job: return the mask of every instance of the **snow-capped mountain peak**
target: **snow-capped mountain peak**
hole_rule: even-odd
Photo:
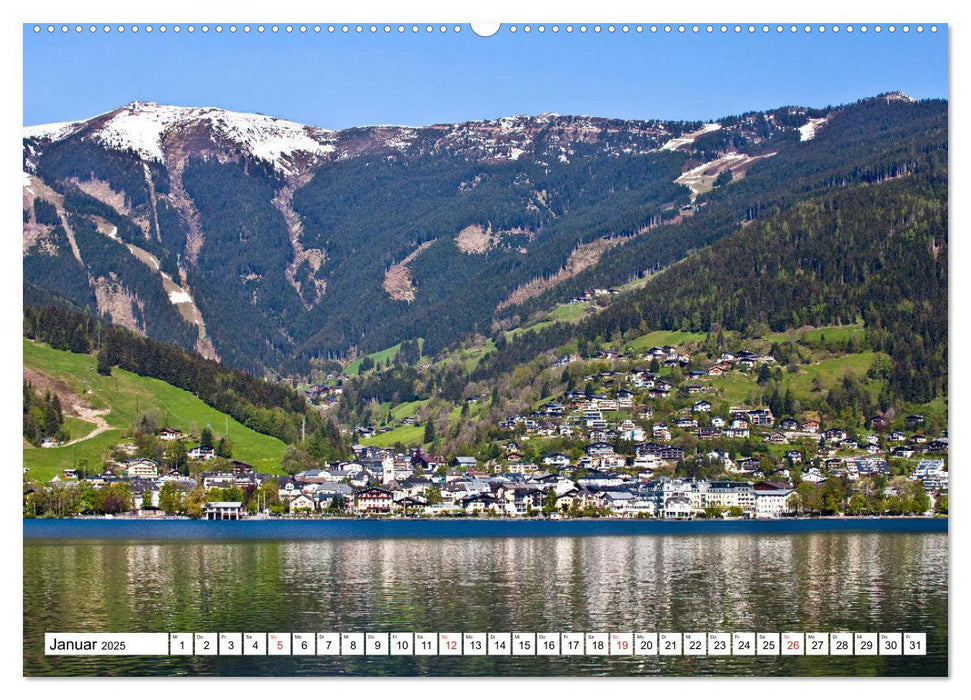
[[[135,151],[141,158],[165,164],[166,158],[164,144],[166,137],[173,132],[181,132],[199,126],[207,126],[215,144],[234,146],[267,163],[285,174],[293,170],[292,156],[299,153],[320,157],[335,151],[330,131],[264,115],[233,112],[212,107],[183,107],[136,101],[104,115],[85,121],[27,127],[24,131],[24,138],[46,138],[56,142],[84,130],[83,138],[92,140],[112,149]]]

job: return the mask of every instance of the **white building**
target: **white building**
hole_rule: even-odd
[[[149,459],[135,459],[126,461],[124,464],[128,478],[143,478],[154,479],[158,477],[158,467],[157,463]]]
[[[755,512],[757,518],[778,518],[790,512],[788,500],[795,489],[787,485],[767,483],[759,483],[754,486],[756,506]]]

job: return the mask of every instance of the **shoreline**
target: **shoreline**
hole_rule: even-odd
[[[233,521],[213,521],[178,519],[96,518],[24,519],[23,536],[25,540],[92,540],[101,539],[190,540],[436,539],[526,537],[566,537],[766,534],[775,535],[826,532],[948,533],[947,517],[894,517],[833,517],[750,520],[643,520],[615,518],[552,520],[451,518],[443,520],[411,519],[257,519]]]

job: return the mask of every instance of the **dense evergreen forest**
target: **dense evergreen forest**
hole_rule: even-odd
[[[481,164],[446,156],[413,162],[402,160],[353,160],[326,166],[294,196],[294,207],[304,223],[307,244],[327,249],[329,259],[322,271],[330,279],[324,299],[299,325],[314,333],[300,346],[303,353],[341,352],[352,344],[366,351],[378,350],[408,338],[424,337],[428,353],[434,353],[468,333],[488,330],[496,305],[526,280],[555,274],[576,246],[608,235],[627,236],[662,216],[663,205],[687,201],[685,189],[672,181],[680,174],[685,155],[665,153],[625,158],[592,155],[575,163]],[[433,242],[409,265],[416,289],[414,302],[392,301],[381,287],[387,269],[426,242]],[[475,255],[460,251],[453,239],[469,224],[489,225],[495,232],[505,232],[491,249]]]
[[[612,287],[655,267],[668,265],[682,258],[688,251],[697,250],[737,230],[740,224],[773,216],[798,202],[836,188],[880,181],[907,173],[945,170],[948,156],[947,102],[936,100],[905,103],[870,98],[836,111],[812,141],[800,142],[797,134],[789,132],[761,145],[754,155],[775,154],[759,160],[742,179],[733,179],[729,186],[717,187],[695,200],[700,208],[692,217],[654,230],[621,247],[607,251],[596,266],[520,306],[510,308],[499,315],[515,325],[533,313],[595,287]],[[697,146],[707,149],[709,141],[720,143],[725,137],[721,130],[700,137]]]
[[[799,326],[851,323],[863,320],[872,348],[889,354],[893,363],[888,389],[892,397],[920,403],[947,394],[947,178],[942,170],[933,171],[901,176],[879,184],[858,185],[800,203],[784,213],[753,223],[686,258],[599,314],[575,326],[558,324],[521,335],[511,341],[497,336],[497,351],[484,360],[471,379],[489,379],[577,337],[609,339],[655,329],[698,331],[735,330],[752,337]]]
[[[260,358],[270,367],[286,366],[289,361],[288,334],[302,308],[301,300],[283,274],[292,257],[286,222],[271,201],[280,184],[271,173],[250,163],[222,163],[192,158],[183,173],[183,184],[197,206],[206,236],[200,255],[203,260],[194,279],[198,300],[211,336],[233,340],[219,345],[227,363],[251,368],[251,358]]]

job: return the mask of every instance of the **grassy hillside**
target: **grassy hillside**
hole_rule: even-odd
[[[624,348],[629,348],[635,352],[643,352],[648,350],[653,347],[667,345],[682,346],[688,343],[700,341],[705,339],[705,333],[697,333],[677,331],[653,331],[634,339],[627,343],[622,344]]]
[[[392,360],[396,357],[401,347],[400,343],[377,352],[365,356],[369,358],[376,364],[383,363]],[[359,371],[360,365],[364,358],[363,357],[355,360],[347,365],[344,371],[349,376],[355,376]]]
[[[813,389],[813,384],[817,376],[825,391],[831,390],[840,383],[845,375],[849,374],[861,379],[865,378],[877,352],[862,352],[829,358],[800,367],[797,374],[786,373],[782,383],[784,387],[790,387],[794,397],[805,405],[819,396]],[[714,388],[715,396],[733,405],[742,405],[751,394],[760,395],[761,389],[757,382],[757,372],[751,372],[746,374],[732,373],[717,377],[705,377],[699,382]],[[875,400],[886,382],[867,379],[867,388]]]
[[[416,426],[402,426],[385,433],[380,433],[370,438],[361,439],[361,444],[379,447],[393,447],[396,443],[400,442],[406,445],[420,445],[424,434],[424,427],[420,425]]]
[[[83,398],[96,410],[110,409],[104,417],[110,428],[104,432],[74,444],[51,449],[27,448],[23,450],[24,466],[31,468],[31,477],[46,480],[86,459],[89,469],[98,467],[113,446],[123,441],[122,434],[142,411],[156,409],[164,416],[163,420],[168,426],[186,431],[193,425],[200,429],[209,423],[218,436],[227,432],[234,446],[234,458],[251,464],[262,471],[280,473],[279,464],[285,445],[278,439],[255,432],[207,405],[190,393],[155,379],[142,377],[117,368],[113,369],[111,378],[96,373],[96,361],[94,356],[55,350],[44,344],[23,340],[24,365],[51,378],[66,383],[76,395]],[[72,418],[66,423],[74,439],[90,433],[94,427],[91,423]]]

